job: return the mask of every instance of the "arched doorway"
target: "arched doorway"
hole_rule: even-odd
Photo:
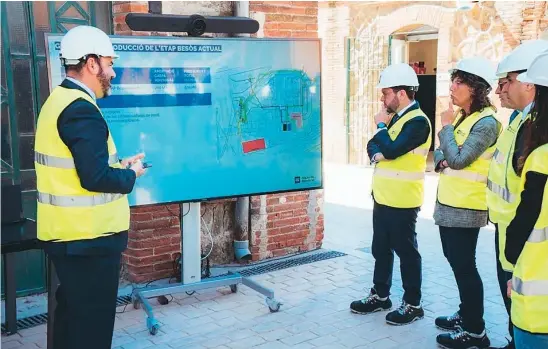
[[[415,24],[401,28],[390,35],[389,63],[407,63],[414,69],[418,77],[420,86],[416,95],[416,99],[424,112],[429,117],[432,127],[432,139],[435,139],[436,121],[436,102],[437,82],[438,48],[438,29],[429,25],[421,24]],[[435,146],[433,141],[431,148],[432,152]]]

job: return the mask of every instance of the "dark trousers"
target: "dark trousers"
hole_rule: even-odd
[[[101,255],[73,255],[51,254],[47,256],[51,259],[56,269],[60,284],[56,293],[57,306],[55,312],[53,335],[54,339],[54,349],[111,349],[114,326],[121,257],[121,253]]]
[[[375,259],[374,279],[373,277],[375,291],[382,298],[389,296],[392,283],[392,278],[394,258],[394,250],[400,259],[401,276],[404,292],[403,300],[409,304],[420,305],[422,276],[421,264],[422,260],[418,248],[415,229],[419,208],[405,209],[394,208],[374,203],[373,214],[373,230],[372,253]]]
[[[499,257],[500,253],[499,248],[499,235],[498,224],[495,224],[496,231],[495,232],[495,247],[496,253],[497,271],[497,275],[500,289],[503,300],[508,314],[509,320],[509,325],[508,327],[510,336],[512,337],[512,343],[513,341],[513,324],[511,320],[511,299],[507,295],[507,283],[512,277],[512,273],[505,271],[502,267]]]
[[[476,266],[476,248],[480,228],[452,228],[439,226],[439,228],[444,255],[447,259],[453,271],[458,288],[461,303],[459,313],[462,318],[462,327],[466,331],[478,334],[482,332],[485,328],[485,323],[483,319],[484,311],[484,293],[482,281]]]

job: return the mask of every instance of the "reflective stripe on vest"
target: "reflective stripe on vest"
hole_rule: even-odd
[[[374,175],[379,175],[385,177],[396,179],[409,180],[421,180],[425,178],[425,173],[423,172],[411,172],[401,171],[384,168],[378,168],[376,167],[374,171]]]
[[[66,207],[85,207],[101,205],[115,201],[123,197],[123,194],[103,193],[91,196],[60,196],[44,193],[39,192],[37,195],[37,199],[39,203],[46,204],[55,206]]]
[[[483,183],[487,183],[487,176],[484,175],[479,173],[462,170],[455,170],[450,168],[446,168],[441,172],[445,175],[451,177],[455,177],[464,179],[475,182]]]
[[[548,296],[548,280],[532,280],[525,282],[518,277],[514,276],[512,278],[512,290],[517,293],[524,296]]]
[[[548,227],[541,229],[533,229],[527,241],[533,243],[539,243],[544,242],[548,240]]]
[[[493,157],[498,164],[504,164],[506,159],[505,160],[505,155],[502,153],[497,149],[496,149],[494,154]]]
[[[75,169],[75,165],[72,158],[64,158],[43,154],[39,152],[35,151],[35,161],[40,164],[45,166],[58,168],[69,169]],[[119,161],[118,154],[114,154],[109,156],[108,161],[108,165],[112,165]]]
[[[489,190],[505,201],[509,203],[513,203],[515,201],[516,197],[507,189],[502,187],[488,179],[487,182],[487,186]]]

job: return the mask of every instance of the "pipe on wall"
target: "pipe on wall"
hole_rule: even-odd
[[[250,199],[249,195],[244,197],[239,197],[236,202],[235,213],[235,233],[234,246],[235,256],[237,260],[250,260],[252,256],[249,247],[250,209],[249,211]],[[249,1],[233,1],[234,15],[236,17],[249,17]],[[240,37],[248,37],[251,35],[238,33],[234,35]]]

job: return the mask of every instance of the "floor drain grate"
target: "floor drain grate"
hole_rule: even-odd
[[[128,295],[124,296],[119,296],[117,299],[117,307],[129,304],[133,301],[132,300],[131,295]]]
[[[47,323],[48,317],[47,313],[36,315],[17,320],[17,331],[30,328]],[[129,304],[132,302],[131,295],[126,295],[124,296],[119,296],[117,299],[117,307]],[[1,334],[7,333],[7,331],[5,323],[1,323]]]
[[[291,258],[290,259],[272,262],[267,262],[263,265],[259,265],[240,270],[238,273],[245,277],[250,276],[261,274],[265,273],[289,268],[302,265],[316,262],[329,259],[345,256],[346,254],[341,252],[335,251],[320,252],[322,253],[307,254],[303,256]]]
[[[302,256],[292,256],[282,260],[274,261],[266,261],[260,264],[240,270],[238,273],[245,277],[256,275],[303,265],[339,257],[346,256],[346,254],[338,251],[324,251],[326,252],[312,253],[305,252]],[[48,318],[47,314],[40,314],[17,320],[17,327],[18,331],[47,323]],[[117,306],[123,306],[131,303],[132,301],[131,295],[126,295],[117,297]],[[6,327],[4,323],[1,323],[1,332],[6,334]]]
[[[17,322],[17,330],[27,329],[33,327],[44,324],[46,324],[48,318],[47,314],[38,314],[40,315],[36,315],[21,319],[20,318]],[[1,324],[1,331],[2,333],[6,333],[6,328],[5,324]]]

